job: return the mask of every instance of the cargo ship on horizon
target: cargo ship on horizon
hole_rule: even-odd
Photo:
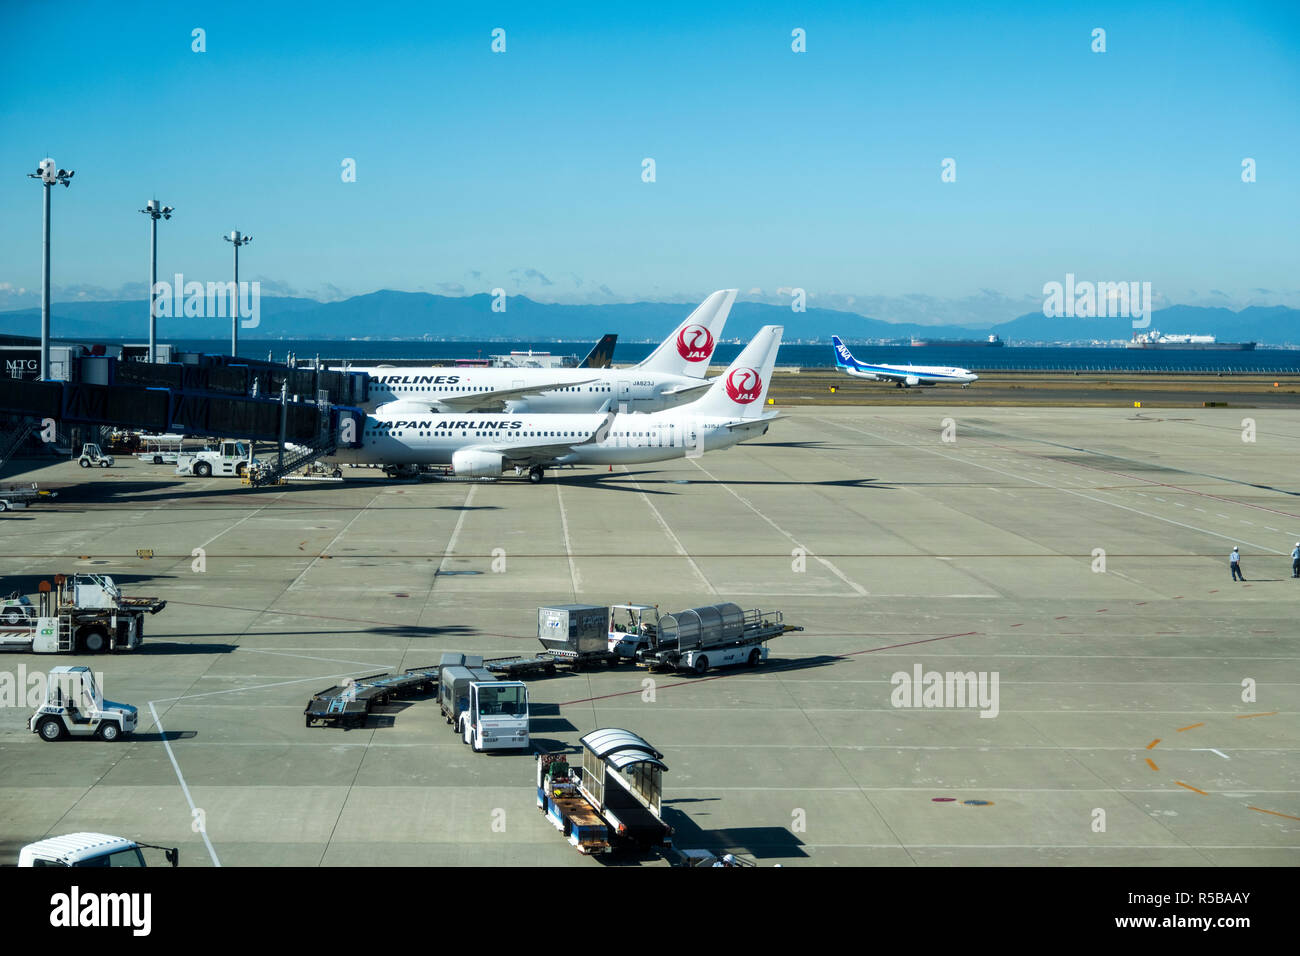
[[[932,340],[912,337],[910,344],[915,347],[1001,347],[1005,344],[996,334],[990,334],[985,340],[958,340],[938,339]]]
[[[1125,344],[1127,348],[1157,350],[1200,350],[1223,351],[1255,351],[1256,342],[1234,343],[1218,342],[1214,335],[1175,334],[1167,335],[1154,329],[1148,332],[1135,333],[1131,341]]]

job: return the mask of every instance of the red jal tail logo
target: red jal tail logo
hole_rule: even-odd
[[[705,361],[711,356],[715,343],[712,335],[706,327],[699,325],[689,325],[682,329],[677,338],[677,348],[682,358],[691,362]]]
[[[739,404],[748,404],[758,399],[761,391],[762,383],[760,374],[754,368],[737,368],[729,373],[725,385],[726,391],[732,400]]]

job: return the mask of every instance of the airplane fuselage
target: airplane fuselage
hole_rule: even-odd
[[[559,464],[613,465],[663,461],[728,447],[766,432],[770,419],[740,419],[705,417],[670,410],[662,413],[606,415],[602,414],[470,413],[427,413],[394,417],[369,415],[366,419],[361,448],[342,448],[330,458],[343,463],[397,465],[450,465],[456,452],[471,449],[501,454],[509,466],[513,449],[523,450],[540,446],[571,446],[556,457]],[[589,441],[600,430],[605,429],[598,441]]]
[[[522,398],[505,400],[505,410],[515,413],[579,414],[597,411],[612,400],[611,407],[617,410],[625,405],[628,412],[651,412],[666,409],[690,400],[696,393],[687,392],[679,396],[668,394],[673,389],[689,389],[703,384],[704,380],[686,376],[641,372],[631,369],[560,369],[393,367],[351,367],[350,371],[368,373],[371,377],[368,408],[372,409],[395,401],[406,401],[435,403],[442,399],[460,400],[482,393],[524,388],[534,383],[557,384],[557,388]]]
[[[841,367],[842,371],[852,376],[879,381],[893,381],[904,386],[917,385],[933,385],[950,384],[967,385],[977,380],[978,376],[966,369],[953,367],[900,365],[867,365],[861,362],[856,368]]]

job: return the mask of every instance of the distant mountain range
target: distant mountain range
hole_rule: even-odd
[[[259,328],[241,330],[241,338],[267,340],[346,339],[456,339],[525,342],[596,340],[606,332],[617,332],[622,341],[658,341],[693,309],[693,305],[647,302],[606,305],[570,305],[539,303],[522,296],[508,297],[506,312],[491,312],[492,298],[486,294],[458,297],[385,290],[328,303],[302,298],[262,296]],[[827,341],[833,333],[852,341],[899,339],[985,339],[991,331],[1010,344],[1086,343],[1130,338],[1133,330],[1129,318],[1049,318],[1036,311],[986,329],[890,322],[850,312],[813,308],[799,314],[784,306],[738,301],[725,330],[725,338],[746,340],[763,324],[784,324],[786,341]],[[1149,328],[1169,333],[1210,334],[1225,342],[1250,341],[1273,345],[1300,345],[1300,310],[1282,306],[1245,308],[1240,311],[1179,305],[1153,312]],[[139,343],[147,339],[148,305],[141,300],[53,303],[52,334],[60,339]],[[229,338],[229,318],[159,318],[159,340]],[[39,308],[0,312],[0,335],[39,335]]]

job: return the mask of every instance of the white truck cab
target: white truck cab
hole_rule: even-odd
[[[526,685],[518,681],[503,681],[481,682],[476,681],[469,684],[469,704],[459,717],[462,740],[476,752],[487,750],[530,749],[528,694]]]
[[[152,846],[110,835],[91,832],[81,832],[49,838],[21,848],[18,867],[147,867],[141,848]],[[178,866],[178,849],[158,847],[165,851],[165,857],[173,867]]]

